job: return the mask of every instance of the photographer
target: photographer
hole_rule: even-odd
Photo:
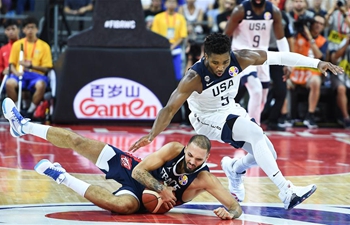
[[[296,27],[298,31],[295,37],[294,52],[310,57],[315,58],[322,60],[325,60],[327,53],[328,43],[326,39],[321,34],[324,28],[325,24],[325,18],[320,15],[315,15],[313,19],[306,19],[304,18],[295,23]],[[303,122],[309,129],[318,127],[315,121],[314,115],[320,95],[320,91],[322,80],[322,74],[317,70],[311,68],[299,67],[293,68],[290,78],[289,88],[293,89],[296,85],[300,85],[309,89],[310,89],[308,101],[308,112]],[[303,29],[299,28],[300,25]]]
[[[294,33],[303,32],[303,25],[306,25],[307,22],[313,19],[313,18],[315,14],[312,12],[308,10],[308,4],[307,0],[292,0],[292,10],[287,14],[288,16],[288,18],[291,24],[294,24],[293,29],[294,29]]]

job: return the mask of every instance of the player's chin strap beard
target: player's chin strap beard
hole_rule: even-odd
[[[251,2],[254,7],[258,8],[262,8],[265,4],[265,1],[267,0],[261,0],[261,4],[260,2],[259,4],[254,1],[256,0],[252,0]]]

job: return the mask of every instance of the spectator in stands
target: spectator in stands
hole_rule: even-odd
[[[343,75],[335,76],[331,74],[330,78],[331,82],[331,87],[337,91],[337,104],[342,114],[343,118],[341,122],[345,128],[350,128],[350,123],[348,109],[348,100],[346,92],[347,89],[350,88],[350,82],[348,76],[350,75],[349,66],[350,59],[348,54],[350,53],[348,49],[350,28],[350,19],[349,15],[350,1],[348,0],[344,0],[342,1],[335,1],[332,7],[328,11],[326,17],[329,27],[329,34],[328,39],[329,43],[330,61],[337,63],[345,69],[345,73]]]
[[[203,32],[202,21],[203,23],[203,13],[201,9],[197,6],[195,4],[196,0],[186,0],[186,4],[184,4],[182,8],[178,11],[185,17],[187,24],[188,36],[186,46],[186,60],[187,64],[185,68],[186,69],[193,65],[194,62],[200,59],[201,55],[201,42],[198,40]]]
[[[17,15],[21,15],[25,12],[23,11],[28,11],[26,10],[33,12],[35,9],[35,0],[17,0],[16,9],[16,13]],[[28,7],[28,8],[25,7],[29,6]]]
[[[88,12],[92,11],[93,9],[93,0],[65,0],[64,5],[64,12],[67,14],[74,15],[83,16]],[[82,30],[84,29],[84,21],[79,21],[79,29]]]
[[[18,87],[19,77],[22,76],[22,89],[29,90],[32,94],[32,101],[27,111],[27,116],[31,118],[36,108],[42,100],[47,86],[48,86],[48,78],[44,75],[53,67],[52,62],[51,49],[47,43],[37,38],[38,26],[38,22],[36,18],[32,17],[29,17],[23,21],[23,32],[25,37],[15,42],[12,46],[9,62],[12,65],[10,69],[11,73],[6,81],[6,92],[8,97],[17,102],[18,96],[17,91]],[[19,57],[21,48],[23,45],[23,60],[20,61]],[[23,72],[19,71],[20,65],[24,68]]]
[[[319,14],[325,17],[327,13],[327,11],[326,11],[322,8],[322,4],[323,0],[313,0],[313,6],[308,9],[316,14]]]
[[[187,37],[187,24],[185,18],[180,14],[175,11],[178,5],[176,0],[166,0],[166,11],[158,14],[154,18],[151,30],[156,33],[160,34],[168,39],[170,43],[170,48],[172,52],[175,75],[177,80],[181,80],[182,76],[182,49],[184,41]]]
[[[294,52],[310,57],[322,60],[325,60],[327,54],[328,44],[327,39],[321,35],[325,25],[325,18],[321,15],[315,15],[309,26],[308,23],[303,24],[299,21],[295,24],[297,32],[295,37]],[[288,83],[290,88],[294,88],[294,85],[300,85],[304,86],[309,89],[310,89],[308,101],[308,112],[303,122],[306,127],[311,128],[317,128],[314,115],[319,99],[322,80],[322,74],[317,70],[311,68],[299,67],[295,67],[292,71],[290,78],[291,83]],[[303,30],[298,27],[302,26]]]
[[[4,24],[5,34],[8,40],[7,44],[1,47],[0,52],[0,72],[1,80],[3,79],[2,76],[6,74],[8,74],[9,70],[8,65],[11,50],[13,43],[19,39],[19,26],[17,21],[12,19],[7,19]]]
[[[292,8],[290,12],[288,13],[287,14],[292,25],[296,21],[300,21],[304,19],[311,19],[314,17],[315,13],[308,10],[308,4],[307,0],[292,0]],[[295,25],[294,28],[295,30]]]
[[[218,15],[216,21],[217,19],[218,32],[223,33],[229,18],[230,18],[232,10],[233,10],[236,5],[236,1],[234,0],[225,0],[225,5],[224,3],[225,9],[226,10]]]
[[[146,23],[146,25],[147,29],[151,29],[151,28],[153,21],[155,15],[159,13],[165,11],[162,8],[161,4],[161,0],[152,0],[152,1],[149,8],[146,10],[144,10],[144,16]]]
[[[212,33],[213,32],[218,32],[217,17],[217,16],[225,11],[225,0],[217,0],[217,7],[214,8],[208,11],[207,14],[208,26]]]

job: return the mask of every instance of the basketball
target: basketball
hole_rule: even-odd
[[[163,204],[163,200],[161,199],[159,194],[157,192],[150,190],[146,189],[143,191],[142,200],[143,204],[147,210],[149,212],[155,214],[163,214],[169,211]]]

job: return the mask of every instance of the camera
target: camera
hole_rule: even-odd
[[[337,2],[337,6],[340,7],[344,6],[345,5],[345,1],[343,0],[338,0]]]
[[[310,25],[314,23],[314,19],[310,17],[303,15],[301,16],[299,16],[298,20],[295,21],[294,24],[295,29],[297,33],[299,33],[303,34],[304,32],[304,26],[307,26],[309,28],[312,26]]]

